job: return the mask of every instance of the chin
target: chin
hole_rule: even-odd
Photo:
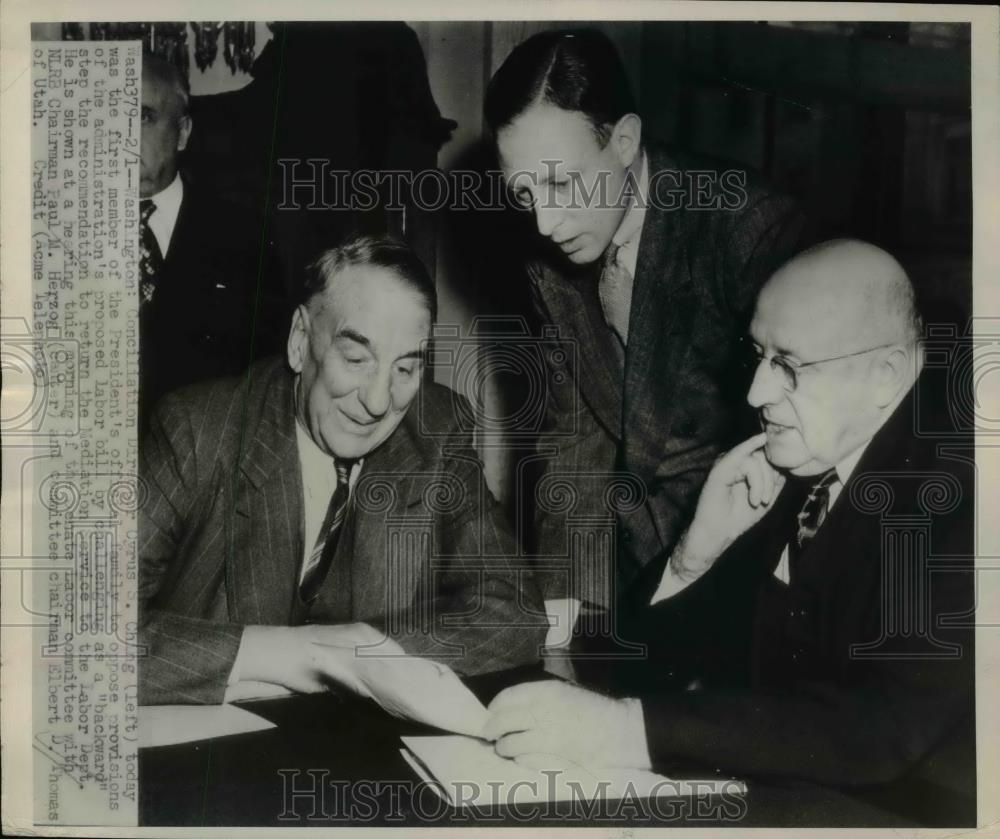
[[[779,442],[768,440],[764,447],[764,453],[767,460],[774,468],[784,470],[794,474],[796,469],[805,466],[809,459],[800,452],[791,451],[790,447]]]

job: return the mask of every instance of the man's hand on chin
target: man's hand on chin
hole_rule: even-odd
[[[401,647],[383,633],[364,623],[336,625],[309,624],[293,627],[265,626],[249,626],[245,628],[234,671],[240,681],[256,681],[280,685],[294,692],[307,693],[323,691],[336,684],[366,698],[371,696],[356,674],[355,664],[365,648],[372,654],[396,656],[405,654]]]
[[[700,494],[694,518],[671,561],[677,574],[683,578],[694,579],[703,574],[733,542],[767,513],[783,486],[786,479],[765,458],[763,449],[768,435],[761,433],[739,444],[718,459],[709,474]]]
[[[565,683],[554,680],[517,685],[500,692],[488,706],[490,716],[480,736],[494,742],[497,754],[538,769],[562,768],[567,765],[593,769],[608,767],[648,769],[650,765],[641,704],[636,699],[614,699]]]

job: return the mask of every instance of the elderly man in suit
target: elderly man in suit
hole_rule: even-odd
[[[649,659],[629,673],[613,671],[620,700],[556,682],[514,686],[494,699],[489,731],[500,754],[545,762],[540,752],[594,765],[652,767],[665,773],[690,764],[752,777],[787,777],[849,787],[891,781],[919,763],[943,786],[970,782],[974,804],[973,520],[972,435],[931,436],[949,407],[921,374],[920,325],[909,280],[892,256],[867,243],[839,239],[810,249],[775,273],[759,296],[748,339],[754,374],[747,400],[758,413],[763,431],[731,449],[713,468],[700,494],[695,517],[676,549],[649,566],[629,596],[646,605],[628,635],[649,645]]]
[[[541,559],[540,581],[555,628],[549,642],[564,643],[583,602],[602,611],[614,604],[613,586],[621,590],[657,553],[672,548],[691,515],[699,490],[716,455],[735,440],[740,392],[729,377],[731,355],[759,285],[790,254],[802,224],[793,202],[768,188],[749,172],[692,157],[645,138],[623,66],[611,42],[597,31],[540,32],[514,49],[488,85],[485,117],[495,137],[500,165],[515,200],[533,212],[543,250],[528,266],[535,306],[542,321],[556,326],[565,352],[549,352],[547,424],[538,449],[549,458],[536,495],[545,502],[549,481],[567,480],[579,495],[575,508],[542,504],[536,509],[535,547]],[[569,535],[567,514],[579,519],[607,517],[608,487],[614,473],[630,475],[638,501],[615,512],[615,555],[600,572],[584,572]]]
[[[369,654],[418,654],[440,659],[466,675],[536,661],[543,630],[538,623],[541,601],[529,570],[511,564],[516,548],[499,508],[486,486],[479,461],[456,417],[461,414],[455,393],[424,380],[425,351],[437,305],[432,281],[411,249],[386,237],[361,237],[325,253],[308,271],[304,300],[295,311],[284,358],[259,361],[244,376],[183,388],[161,401],[141,452],[140,473],[148,495],[139,516],[140,640],[148,649],[139,666],[141,703],[215,703],[256,690],[260,683],[308,693],[335,683],[362,692],[352,669],[360,646]]]
[[[139,272],[140,354],[140,428],[145,431],[152,408],[165,393],[186,384],[241,372],[254,357],[278,351],[284,337],[282,317],[283,296],[270,250],[262,244],[262,218],[191,183],[180,172],[181,155],[187,147],[192,129],[187,81],[174,65],[156,55],[143,55],[140,164]],[[268,311],[268,318],[256,318],[254,313]]]

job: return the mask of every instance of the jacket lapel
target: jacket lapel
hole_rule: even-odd
[[[289,622],[303,550],[304,508],[302,480],[295,434],[293,377],[281,364],[262,386],[259,402],[250,398],[249,410],[262,405],[261,413],[245,444],[234,484],[231,548],[227,561],[227,588],[230,593],[229,609],[235,620],[244,624],[280,624]]]
[[[419,419],[423,405],[419,402],[412,405],[402,423],[383,445],[367,456],[355,489],[352,513],[353,531],[345,542],[351,549],[351,555],[345,556],[338,550],[337,561],[351,562],[352,616],[355,621],[400,612],[410,607],[424,565],[420,556],[433,548],[421,538],[431,520],[426,516],[415,516],[411,508],[420,503],[431,470],[435,468],[432,452],[437,443],[420,434]]]
[[[569,346],[568,358],[575,361],[576,368],[573,373],[581,394],[599,421],[615,439],[620,439],[622,427],[622,382],[624,366],[624,354],[620,344],[605,323],[596,288],[596,267],[568,278],[559,274],[545,263],[540,276],[535,280],[536,286],[546,305],[552,322],[558,327],[560,340]]]
[[[639,430],[654,417],[671,416],[662,407],[671,405],[680,372],[685,369],[682,358],[689,351],[691,330],[695,319],[696,294],[685,266],[687,258],[686,245],[682,233],[681,210],[663,210],[650,205],[646,213],[641,234],[630,314],[629,340],[625,358],[623,407],[626,420],[625,439],[641,442],[645,437],[643,433],[632,433],[633,428]],[[650,174],[678,168],[666,154],[655,147],[647,151]],[[626,447],[626,464],[643,473],[642,464],[634,463],[639,451]],[[658,432],[668,436],[671,428],[665,427]]]

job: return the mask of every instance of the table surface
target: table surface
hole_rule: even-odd
[[[277,725],[269,730],[140,750],[140,825],[311,826],[351,825],[394,826],[565,826],[865,826],[894,827],[967,825],[975,822],[975,802],[944,802],[935,790],[921,790],[904,784],[867,793],[847,792],[801,783],[783,783],[749,779],[746,797],[682,797],[649,802],[629,800],[587,805],[579,803],[476,810],[451,808],[419,778],[400,753],[402,735],[441,734],[436,730],[389,716],[372,703],[331,693],[240,703],[244,707]],[[485,702],[506,685],[546,676],[534,667],[468,679],[469,687]],[[287,792],[314,787],[321,793],[293,798]]]

